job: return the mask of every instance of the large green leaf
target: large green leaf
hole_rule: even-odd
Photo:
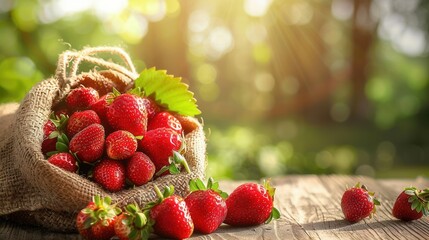
[[[194,116],[200,114],[201,112],[198,108],[194,94],[188,90],[188,85],[182,82],[180,77],[175,77],[172,75],[168,75],[165,70],[157,70],[154,68],[149,68],[142,71],[139,77],[135,81],[135,88],[141,88],[144,92],[146,96],[151,96],[160,104],[165,107],[170,111],[178,113],[187,116]]]

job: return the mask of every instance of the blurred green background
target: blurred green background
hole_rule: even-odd
[[[101,45],[120,46],[130,53],[138,69],[155,66],[177,76],[181,76],[195,94],[202,113],[208,140],[208,175],[218,178],[250,179],[287,174],[326,173],[359,174],[377,177],[404,177],[429,176],[429,57],[428,53],[429,21],[429,1],[419,0],[223,0],[212,1],[192,0],[72,0],[0,0],[0,103],[19,101],[35,83],[54,74],[58,54],[66,50]]]

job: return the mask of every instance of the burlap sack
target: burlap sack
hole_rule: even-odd
[[[60,55],[55,77],[44,80],[32,88],[20,105],[16,104],[0,105],[0,214],[6,218],[41,226],[56,231],[75,231],[75,216],[80,209],[84,208],[94,195],[110,196],[113,202],[120,206],[134,202],[142,206],[147,203],[156,199],[156,195],[153,189],[155,184],[161,189],[170,184],[174,185],[177,194],[184,196],[188,193],[188,183],[191,178],[204,177],[206,163],[206,144],[202,125],[194,119],[198,126],[195,130],[185,135],[186,149],[185,156],[192,172],[191,174],[182,173],[178,175],[170,175],[159,178],[143,186],[114,193],[106,191],[97,184],[74,173],[67,172],[47,162],[41,152],[41,146],[43,134],[43,125],[48,119],[52,106],[64,98],[71,89],[89,76],[97,80],[98,84],[108,87],[115,86],[124,90],[132,87],[134,79],[138,76],[128,55],[121,48],[103,47],[88,48],[78,52],[72,51],[67,51]],[[119,56],[124,62],[122,66],[97,57],[99,53],[107,53]],[[95,68],[89,72],[78,73],[82,62],[94,64]]]

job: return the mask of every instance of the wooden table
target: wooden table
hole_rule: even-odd
[[[277,239],[281,240],[288,239],[418,239],[429,239],[429,218],[424,218],[411,222],[404,222],[394,219],[391,215],[391,211],[394,201],[399,193],[404,187],[412,185],[421,188],[429,187],[429,179],[421,178],[402,180],[398,179],[386,180],[377,180],[367,177],[335,175],[320,176],[314,175],[302,175],[275,178],[271,180],[277,189],[275,204],[282,214],[280,219],[269,224],[255,227],[243,228],[232,228],[223,224],[216,232],[209,235],[200,235],[194,234],[191,239]],[[351,224],[344,220],[340,205],[341,196],[347,186],[354,186],[358,181],[365,184],[371,191],[375,191],[382,205],[378,209],[376,217],[372,219],[366,219],[355,224]],[[17,240],[24,239],[82,239],[76,234],[66,234],[49,232],[38,228],[20,226],[0,220],[0,239],[13,239]],[[225,192],[230,192],[242,182],[232,181],[221,181],[220,186]]]

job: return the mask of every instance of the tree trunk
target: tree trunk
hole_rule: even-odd
[[[371,58],[371,48],[373,44],[376,27],[376,23],[371,19],[370,12],[371,4],[372,0],[354,0],[354,8],[352,20],[352,41],[351,64],[351,85],[352,89],[351,104],[351,120],[358,121],[367,120],[369,117],[370,109],[370,105],[365,93],[365,88],[369,78]]]

